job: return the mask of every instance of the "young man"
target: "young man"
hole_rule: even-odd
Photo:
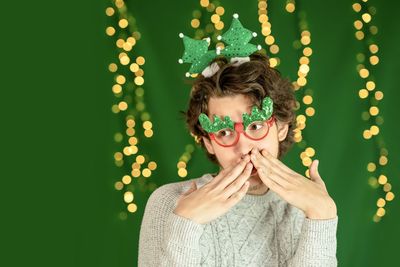
[[[207,173],[198,179],[164,185],[153,192],[147,203],[140,233],[139,254],[139,266],[314,266],[337,266],[336,251],[336,232],[338,220],[335,203],[329,195],[323,181],[318,172],[318,162],[314,161],[310,167],[310,179],[298,174],[280,161],[292,144],[295,115],[295,98],[291,83],[281,77],[280,73],[269,66],[267,57],[253,52],[246,58],[218,58],[199,75],[194,82],[186,115],[188,128],[208,154],[209,158],[222,168],[218,174]]]

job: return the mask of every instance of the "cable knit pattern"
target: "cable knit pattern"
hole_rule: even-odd
[[[277,266],[300,267],[321,266],[326,267],[337,266],[336,251],[336,236],[338,217],[327,220],[312,220],[305,217],[303,212],[285,201],[278,195],[270,190],[264,195],[246,195],[241,201],[222,216],[206,224],[199,224],[173,213],[179,195],[188,190],[192,180],[163,185],[152,193],[147,203],[140,231],[138,267],[179,266],[185,267],[196,266],[236,266],[240,267],[265,266]],[[210,174],[206,174],[194,180],[199,188],[208,182],[214,177]]]

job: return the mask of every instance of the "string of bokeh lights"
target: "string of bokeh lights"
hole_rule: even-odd
[[[313,91],[309,88],[302,90],[307,84],[307,76],[310,70],[310,57],[313,51],[310,46],[311,42],[311,34],[308,28],[305,12],[296,12],[295,0],[286,1],[285,9],[288,13],[292,13],[298,16],[299,19],[298,26],[300,36],[299,40],[294,40],[293,45],[294,49],[301,51],[299,59],[299,64],[296,81],[293,82],[293,86],[296,93],[296,98],[301,100],[304,105],[303,105],[298,101],[296,101],[296,108],[297,112],[296,121],[296,127],[294,130],[294,140],[302,151],[300,154],[300,159],[302,160],[302,164],[306,167],[305,176],[310,177],[308,168],[312,162],[312,157],[314,157],[316,153],[315,149],[308,145],[302,134],[306,127],[307,117],[311,117],[315,115],[315,109],[312,105],[313,101]],[[280,50],[275,38],[272,34],[272,26],[268,14],[268,4],[266,0],[258,0],[258,19],[261,24],[261,34],[265,37],[264,42],[269,48],[269,52],[271,53],[270,62],[271,67],[277,67],[280,63],[280,59],[277,55]]]
[[[135,18],[129,13],[126,5],[123,0],[115,0],[106,8],[105,12],[114,25],[106,27],[106,34],[115,41],[115,46],[117,55],[114,61],[108,65],[108,69],[114,76],[115,83],[112,87],[112,91],[115,97],[115,104],[112,105],[111,110],[122,122],[124,128],[114,134],[114,140],[120,147],[120,151],[115,152],[113,156],[116,167],[124,167],[128,172],[115,182],[114,186],[116,190],[123,192],[123,199],[126,204],[127,211],[133,213],[137,211],[137,204],[133,202],[135,198],[134,191],[137,189],[144,191],[153,191],[157,186],[155,183],[147,181],[158,167],[156,161],[151,161],[149,156],[143,153],[143,148],[140,144],[145,143],[145,139],[150,139],[153,135],[153,126],[150,115],[146,108],[144,100],[144,70],[145,58],[142,56],[134,55],[134,48],[137,43],[141,39],[141,35],[137,27]],[[124,211],[119,214],[121,219],[127,219],[127,213]]]
[[[224,23],[221,19],[221,16],[225,13],[225,9],[221,6],[219,1],[200,0],[201,9],[197,9],[193,11],[192,15],[193,17],[190,24],[195,31],[194,39],[202,39],[210,37],[211,41],[210,44],[215,44],[215,48],[218,47],[222,49],[224,48],[224,44],[217,39],[217,37],[221,32],[224,28]],[[193,153],[196,147],[192,144],[187,144],[184,151],[179,158],[177,165],[177,172],[179,177],[183,178],[187,177],[188,173],[187,169],[188,163],[192,157],[192,153]],[[199,137],[191,134],[194,139],[194,142],[198,144],[200,141]],[[191,77],[195,78],[198,74],[192,74]],[[200,26],[205,25],[202,27]]]
[[[389,181],[384,169],[388,162],[388,149],[386,148],[381,129],[384,122],[383,117],[378,107],[384,96],[382,90],[377,88],[374,72],[375,67],[379,62],[378,52],[379,48],[375,41],[375,37],[378,32],[378,27],[372,23],[373,16],[376,14],[376,7],[368,5],[368,0],[364,0],[353,3],[352,7],[358,18],[354,21],[355,37],[363,46],[363,50],[356,55],[357,64],[356,69],[364,85],[358,92],[359,97],[367,105],[367,110],[362,112],[361,116],[362,120],[366,122],[368,128],[363,131],[362,135],[366,142],[374,141],[373,145],[376,151],[374,155],[375,159],[369,162],[366,167],[369,174],[368,184],[374,189],[381,188],[382,192],[376,203],[376,210],[372,218],[373,222],[379,222],[386,213],[385,207],[387,203],[393,200],[395,196],[392,190],[392,186]]]

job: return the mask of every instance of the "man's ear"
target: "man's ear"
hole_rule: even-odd
[[[210,140],[206,137],[202,137],[203,140],[206,148],[208,152],[208,153],[213,154],[215,154],[214,149],[212,145]]]
[[[276,120],[278,133],[278,138],[279,142],[283,141],[286,137],[288,133],[289,124],[284,122],[282,122],[278,120]]]

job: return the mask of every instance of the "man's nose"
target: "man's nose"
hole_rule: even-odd
[[[246,155],[250,153],[254,146],[255,148],[256,146],[252,140],[248,139],[246,136],[241,133],[237,145],[236,143],[235,149],[237,153],[237,154],[241,155],[242,158]]]

